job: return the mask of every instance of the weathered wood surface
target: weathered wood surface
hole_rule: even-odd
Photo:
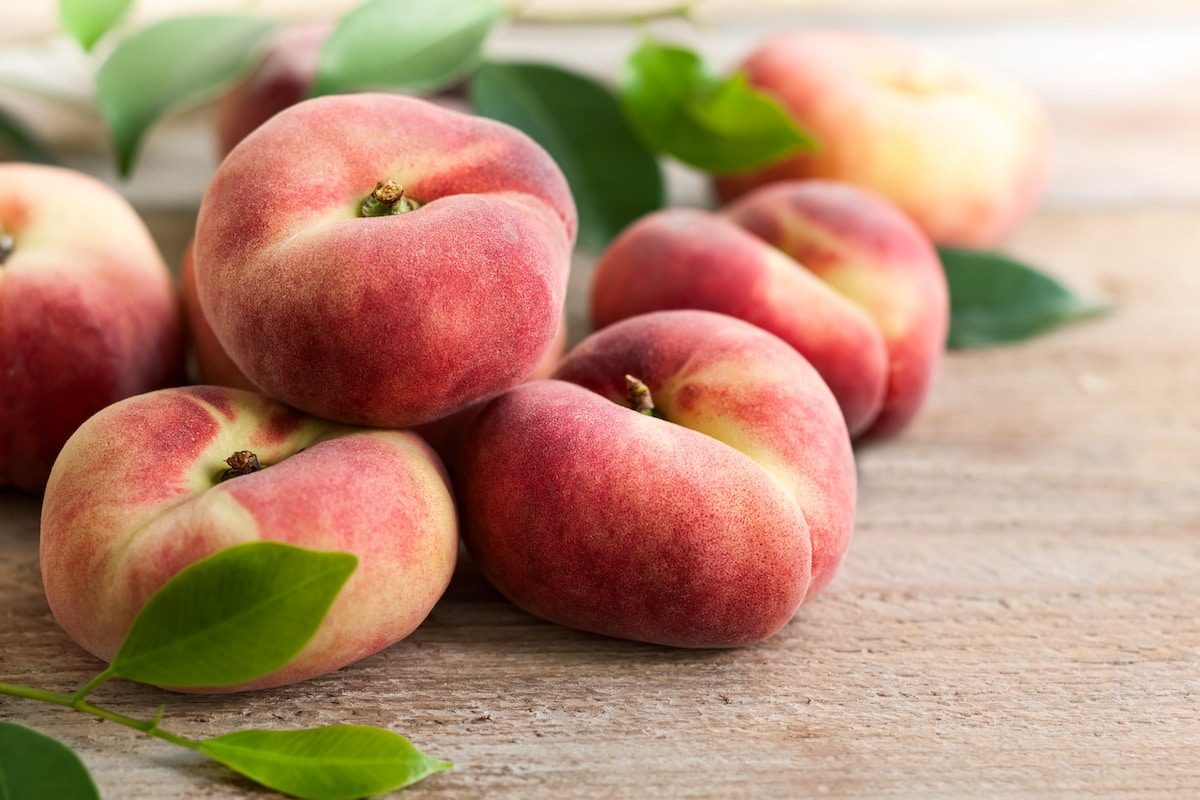
[[[1020,73],[1046,97],[1059,133],[1059,168],[1044,207],[1017,232],[1007,249],[1042,265],[1083,293],[1112,301],[1117,312],[1016,347],[950,354],[926,410],[904,437],[860,451],[861,496],[856,538],[839,578],[780,634],[762,645],[732,652],[685,652],[597,638],[541,623],[515,611],[465,568],[425,625],[406,641],[336,674],[284,689],[236,697],[181,697],[117,682],[101,689],[97,699],[126,714],[149,717],[165,705],[170,730],[199,737],[251,726],[285,728],[346,721],[386,726],[459,766],[406,791],[405,797],[1013,797],[1114,796],[1175,798],[1200,794],[1200,319],[1200,122],[1194,93],[1200,86],[1200,17],[1167,3],[1152,17],[1131,8],[1096,17],[1086,10],[983,16],[839,16],[838,20],[898,29],[974,52]],[[196,755],[114,725],[48,706],[0,696],[0,718],[32,725],[79,750],[108,799],[272,797]],[[0,493],[0,679],[71,691],[100,668],[57,628],[41,594],[37,564],[37,502]],[[167,251],[186,237],[192,209],[146,211]],[[576,320],[587,271],[582,263],[572,288]],[[760,30],[758,21],[727,34],[730,43]]]

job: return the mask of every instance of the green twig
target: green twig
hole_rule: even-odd
[[[116,675],[109,666],[108,667],[86,683],[73,695],[73,700],[78,701],[83,701],[101,685]]]
[[[173,734],[158,727],[163,715],[161,711],[151,720],[143,720],[131,717],[92,704],[83,699],[93,690],[113,676],[106,670],[86,684],[76,694],[67,694],[14,684],[0,682],[0,694],[8,695],[52,704],[68,708],[129,727],[155,737],[192,750],[199,750],[199,742]]]
[[[640,23],[663,19],[674,19],[693,20],[695,8],[701,4],[698,0],[691,2],[686,2],[643,13],[609,12],[611,13],[598,12],[573,14],[569,12],[533,14],[527,10],[534,0],[527,0],[527,2],[515,4],[510,18],[523,24],[538,25],[594,25]]]

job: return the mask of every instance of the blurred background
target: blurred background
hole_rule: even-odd
[[[888,32],[957,53],[1002,71],[1031,88],[1049,107],[1055,131],[1055,168],[1044,207],[1119,207],[1193,203],[1200,198],[1200,125],[1200,4],[1183,0],[716,0],[694,2],[691,20],[655,16],[681,4],[622,0],[536,0],[509,3],[516,17],[488,39],[488,56],[547,61],[611,81],[647,24],[657,35],[692,46],[720,70],[732,69],[754,42],[771,32],[802,27],[851,27]],[[89,54],[58,31],[56,0],[0,0],[0,108],[16,115],[53,147],[60,160],[110,181],[143,210],[194,208],[217,161],[205,106],[178,113],[154,127],[145,142],[136,171],[128,181],[116,178],[108,136],[97,114],[92,88],[93,74],[111,45],[111,35]],[[292,21],[335,17],[357,4],[351,0],[137,0],[117,36],[168,16],[189,13],[239,13]],[[682,203],[696,199],[686,171],[670,170],[674,195]]]

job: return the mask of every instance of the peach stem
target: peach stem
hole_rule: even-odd
[[[0,227],[0,265],[3,265],[15,249],[15,241],[12,235],[8,234]]]
[[[643,381],[631,375],[625,375],[627,406],[633,410],[649,416],[655,416],[655,408],[650,390]]]
[[[229,468],[223,471],[218,477],[217,483],[236,477],[252,473],[262,469],[256,454],[248,450],[241,450],[233,453],[225,462]]]
[[[367,217],[387,216],[409,212],[420,208],[421,204],[405,194],[403,186],[389,179],[378,183],[373,191],[363,202],[360,208],[360,216]]]

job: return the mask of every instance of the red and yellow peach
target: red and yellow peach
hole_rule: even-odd
[[[107,661],[116,654],[133,619],[152,594],[179,570],[224,548],[249,541],[272,540],[309,548],[354,553],[360,562],[313,638],[291,663],[263,678],[235,686],[207,687],[210,691],[229,691],[282,685],[326,673],[380,650],[407,636],[422,622],[446,588],[455,565],[458,544],[456,512],[443,464],[422,439],[409,431],[354,428],[307,416],[252,392],[205,386],[159,390],[114,403],[89,419],[69,439],[53,468],[45,494],[41,523],[41,571],[50,608],[63,629],[88,651]],[[226,478],[230,458],[248,450],[259,469]]]
[[[517,606],[553,622],[601,634],[681,647],[729,647],[749,644],[771,636],[792,618],[798,607],[828,584],[845,556],[853,526],[856,490],[854,460],[844,419],[827,385],[794,348],[768,332],[730,316],[705,311],[677,310],[641,314],[591,334],[565,356],[552,379],[524,383],[488,403],[468,430],[453,477],[462,512],[463,540],[485,576]],[[644,413],[648,394],[656,413]]]
[[[408,96],[366,93],[315,98],[281,111],[243,140],[220,165],[203,199],[195,232],[195,275],[198,302],[219,343],[236,367],[267,395],[315,415],[353,424],[407,427],[442,417],[494,396],[524,379],[533,370],[559,331],[577,216],[566,180],[552,158],[528,136],[505,124],[452,111]]]
[[[36,492],[43,489],[55,457],[72,432],[92,414],[124,397],[183,382],[184,361],[179,291],[145,224],[124,197],[98,179],[71,169],[11,162],[0,164],[0,485]]]
[[[876,192],[900,206],[938,244],[986,248],[997,246],[1037,202],[1047,181],[1051,148],[1050,124],[1041,103],[1030,92],[1007,77],[960,58],[891,37],[866,32],[815,30],[773,36],[759,44],[741,66],[751,84],[780,100],[798,125],[821,143],[816,152],[801,152],[760,169],[716,179],[718,195],[724,203],[752,189],[779,180],[812,178],[847,181]]]

